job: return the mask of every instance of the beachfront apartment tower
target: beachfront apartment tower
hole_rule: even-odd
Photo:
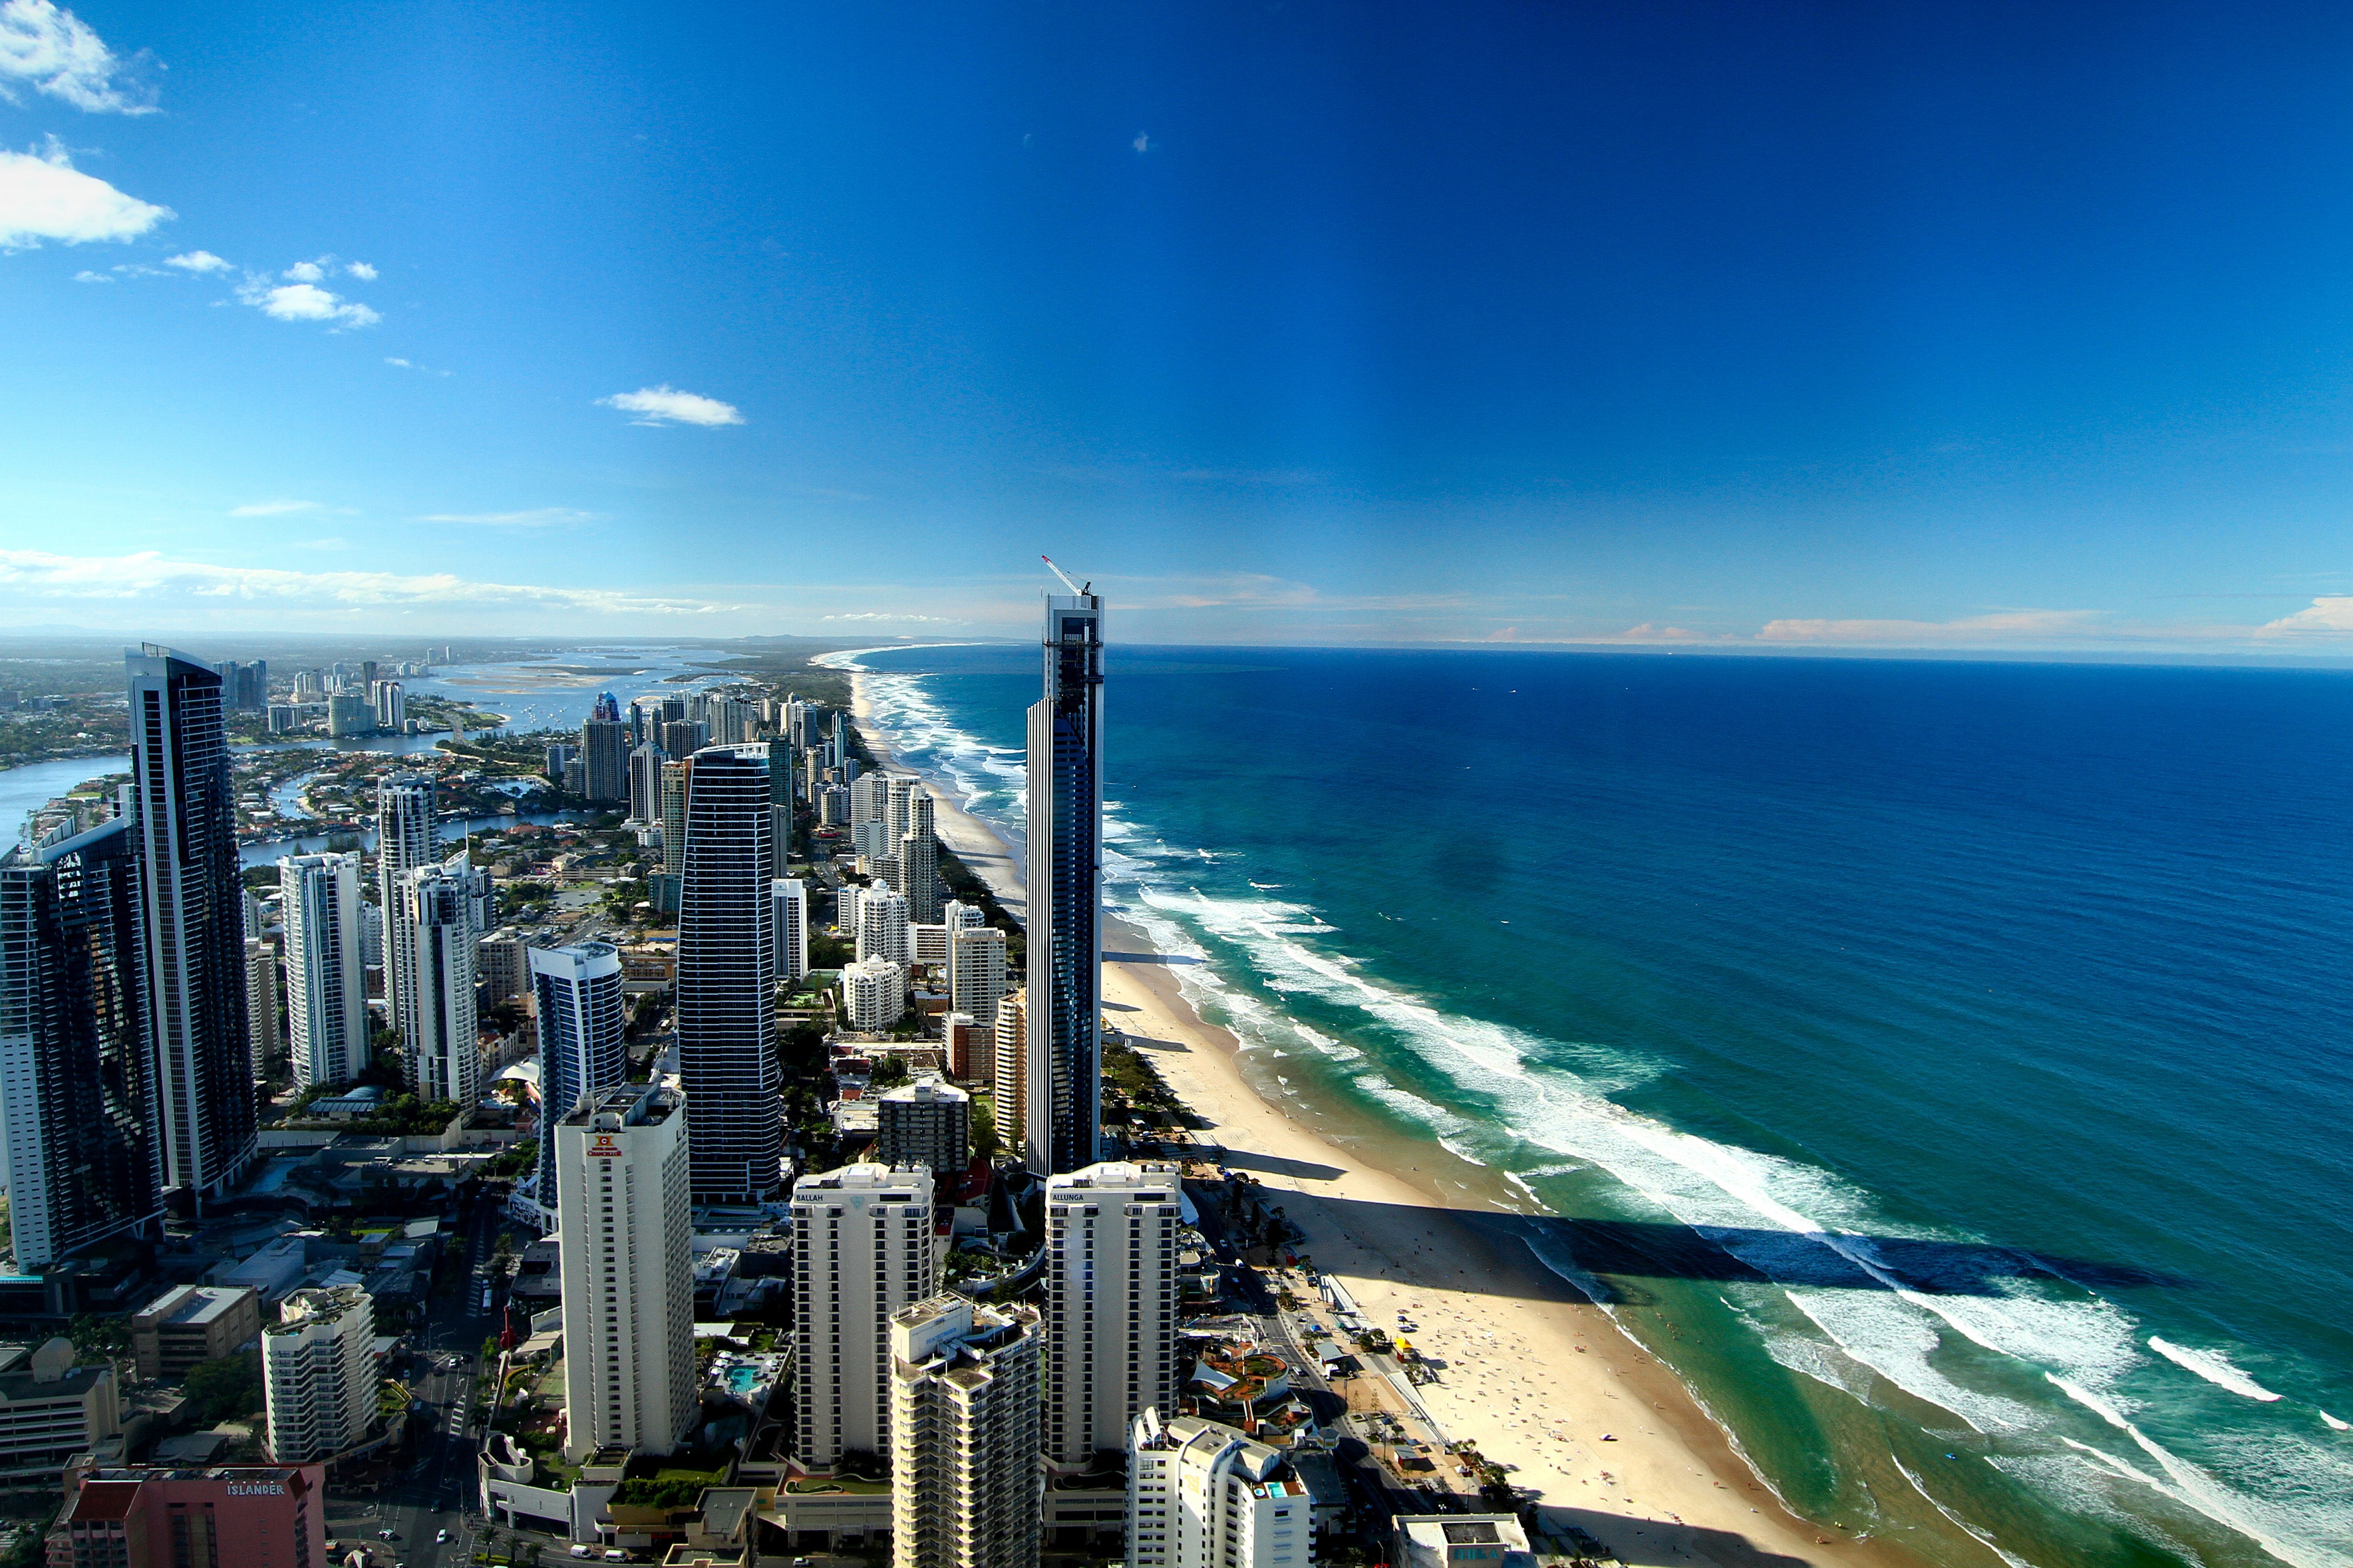
[[[535,994],[543,1115],[552,1121],[570,1111],[584,1099],[626,1080],[628,1065],[623,1000],[624,978],[617,949],[605,942],[586,942],[563,947],[528,949],[531,984]],[[554,1142],[541,1140],[537,1194],[547,1230],[560,1227]]]
[[[263,1327],[260,1337],[268,1450],[273,1462],[304,1464],[339,1454],[361,1442],[378,1414],[378,1384],[373,1298],[357,1285],[296,1290],[282,1303],[279,1321]]]
[[[776,980],[789,991],[809,973],[807,893],[802,879],[775,878],[770,882],[776,945]]]
[[[1129,1452],[1126,1562],[1138,1568],[1306,1568],[1313,1561],[1313,1500],[1282,1452],[1218,1423],[1147,1408],[1134,1421]]]
[[[1101,595],[1048,594],[1043,635],[1043,696],[1029,711],[1027,796],[1028,1001],[1028,1075],[1022,1148],[1029,1167],[1041,1175],[1069,1172],[1094,1163],[1099,1144],[1100,1084],[1103,610]],[[1114,1447],[1126,1441],[1124,1424]]]
[[[659,819],[662,825],[663,872],[674,876],[681,874],[685,860],[687,808],[691,766],[690,759],[664,760],[659,765]]]
[[[376,785],[376,878],[379,909],[386,918],[388,952],[384,962],[385,996],[391,1023],[406,1043],[415,1034],[406,989],[414,963],[407,944],[410,935],[392,915],[399,907],[400,879],[437,862],[439,857],[435,814],[435,781],[431,775],[410,770],[387,773]]]
[[[906,972],[903,966],[881,958],[853,961],[840,970],[840,1002],[846,1023],[853,1030],[872,1031],[888,1028],[904,1016],[906,997]]]
[[[1027,1055],[1027,996],[1024,991],[1013,989],[1001,997],[994,1021],[991,1081],[993,1086],[992,1109],[998,1139],[1009,1149],[1018,1149],[1026,1124]]]
[[[860,1163],[797,1179],[791,1196],[795,1276],[795,1355],[798,1457],[810,1468],[829,1470],[846,1450],[886,1456],[891,1452],[890,1343],[887,1323],[892,1314],[933,1294],[937,1268],[931,1171]]]
[[[1035,1568],[1040,1556],[1037,1312],[1027,1306],[998,1310],[944,1292],[897,1311],[890,1321],[892,1421],[907,1436],[892,1453],[892,1568]]]
[[[681,893],[676,991],[678,1054],[692,1125],[693,1192],[697,1203],[760,1203],[775,1197],[782,1183],[780,1070],[774,1046],[776,939],[769,884],[773,847],[767,760],[763,747],[712,747],[694,754],[687,794],[684,869]]]
[[[77,835],[63,823],[32,845],[12,847],[0,860],[0,1173],[5,1175],[16,1273],[29,1275],[77,1247],[115,1234],[146,1229],[162,1214],[149,1131],[153,1068],[143,1001],[142,931],[135,840],[129,819],[119,817]]]
[[[855,934],[855,956],[860,960],[881,960],[903,967],[913,961],[911,929],[906,898],[893,889],[869,885],[858,896]]]
[[[151,644],[127,655],[133,810],[146,951],[142,999],[147,1010],[159,1182],[166,1191],[184,1190],[199,1201],[225,1193],[257,1154],[257,1125],[245,993],[240,867],[235,837],[234,795],[221,706],[221,678],[206,666],[165,647]]]
[[[937,923],[941,910],[938,878],[938,845],[935,834],[934,804],[928,793],[917,790],[908,799],[907,827],[893,843],[897,866],[896,885],[908,902],[910,921],[921,923]]]
[[[297,1089],[348,1083],[364,1072],[370,1058],[371,1033],[365,995],[359,858],[357,853],[299,855],[279,861],[285,941],[291,1070]]]
[[[971,1097],[964,1090],[942,1080],[936,1074],[927,1074],[914,1081],[894,1087],[881,1093],[877,1103],[876,1158],[895,1168],[922,1167],[939,1176],[960,1175],[965,1171],[970,1151]]]
[[[568,1427],[565,1456],[571,1464],[601,1448],[632,1449],[656,1456],[671,1453],[699,1407],[694,1373],[690,1195],[691,1143],[685,1105],[677,1092],[658,1084],[617,1084],[583,1100],[554,1124],[562,1240],[559,1261]]]
[[[997,928],[953,923],[947,929],[950,1006],[953,1011],[968,1014],[975,1019],[995,1018],[999,999],[1006,994],[1008,964],[1007,932]]]
[[[1046,1184],[1046,1264],[1044,1454],[1057,1466],[1083,1468],[1099,1450],[1126,1448],[1135,1418],[1150,1407],[1174,1411],[1178,1389],[1176,1238],[1182,1223],[1178,1169],[1173,1165],[1108,1162],[1050,1177]]]
[[[411,966],[404,980],[412,1032],[405,1042],[408,1078],[419,1100],[448,1100],[470,1109],[480,1090],[480,1056],[476,1004],[478,968],[475,878],[462,853],[448,865],[432,866],[404,875],[397,887],[399,901],[389,921],[406,939],[395,941],[396,951],[405,950]]]

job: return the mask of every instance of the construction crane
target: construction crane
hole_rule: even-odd
[[[1042,554],[1040,558],[1071,592],[1074,595],[1086,596],[1091,588],[1091,579],[1087,585],[1083,587],[1074,583],[1050,558]]]

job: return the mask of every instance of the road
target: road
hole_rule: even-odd
[[[456,1289],[437,1293],[427,1324],[411,1341],[433,1370],[410,1379],[411,1389],[432,1414],[432,1426],[411,1444],[406,1469],[375,1498],[353,1498],[339,1504],[330,1490],[330,1531],[341,1547],[365,1543],[377,1565],[398,1563],[406,1568],[456,1568],[470,1561],[470,1542],[480,1528],[476,1456],[480,1441],[470,1434],[474,1387],[483,1340],[496,1331],[496,1318],[481,1309],[481,1284],[474,1273],[490,1258],[501,1221],[495,1204],[478,1205],[467,1226]],[[376,1532],[388,1527],[396,1538],[386,1542]],[[436,1533],[446,1529],[450,1540],[437,1544]]]

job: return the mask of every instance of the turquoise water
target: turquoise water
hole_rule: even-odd
[[[2353,1563],[2353,676],[2331,672],[1513,654],[1120,648],[1109,682],[1112,900],[1166,949],[1205,959],[1182,982],[1301,1098],[1350,1107],[1490,1167],[1564,1217],[1546,1261],[1588,1286],[1697,1391],[1793,1505],[1949,1563]],[[1037,689],[1034,649],[974,647],[865,655],[894,747],[1018,838],[1022,710]]]

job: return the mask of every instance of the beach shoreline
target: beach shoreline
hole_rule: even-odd
[[[1415,1343],[1444,1370],[1416,1394],[1449,1438],[1470,1441],[1529,1490],[1546,1521],[1574,1526],[1630,1564],[1915,1564],[1921,1560],[1890,1542],[1854,1537],[1789,1512],[1683,1382],[1529,1249],[1519,1218],[1528,1203],[1495,1173],[1328,1106],[1291,1110],[1252,1080],[1250,1055],[1232,1033],[1203,1018],[1182,993],[1174,967],[1189,960],[1155,952],[1146,935],[1107,918],[1104,1005],[1178,1098],[1206,1124],[1195,1136],[1223,1148],[1228,1163],[1258,1180],[1305,1236],[1295,1250],[1343,1283],[1372,1323],[1410,1315]],[[1025,910],[1019,866],[1003,839],[934,779],[936,833],[1012,912]],[[853,717],[878,763],[892,763],[888,737],[874,718],[866,674],[853,671]]]

